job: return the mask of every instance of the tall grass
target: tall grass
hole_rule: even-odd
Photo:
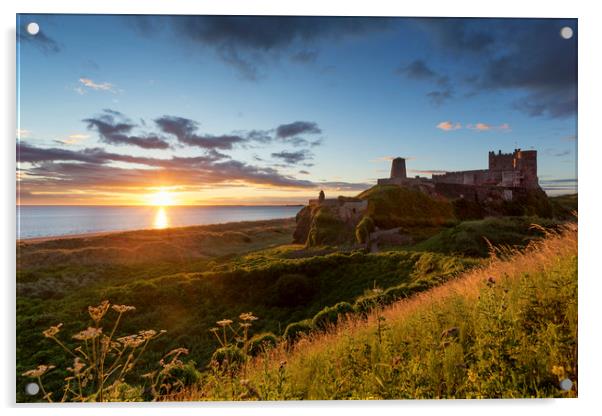
[[[555,232],[543,230],[546,239],[531,242],[524,251],[502,247],[495,250],[485,266],[467,272],[455,280],[382,309],[377,307],[365,320],[353,315],[325,331],[304,336],[292,346],[283,343],[249,362],[244,377],[232,373],[228,375],[228,389],[224,390],[219,379],[199,384],[172,397],[177,400],[296,399],[359,399],[577,397],[577,225],[570,223]],[[569,390],[561,390],[559,382],[569,380],[573,383]]]

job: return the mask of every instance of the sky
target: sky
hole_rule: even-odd
[[[18,204],[87,205],[149,205],[160,199],[171,204],[204,205],[298,204],[315,197],[322,188],[328,197],[357,194],[388,175],[392,157],[406,157],[408,174],[430,177],[432,173],[487,168],[488,150],[511,152],[516,148],[537,150],[539,183],[549,194],[574,193],[577,185],[577,19],[506,19],[218,16],[36,15],[17,15],[17,193]],[[35,36],[26,31],[32,21],[40,26]],[[572,38],[560,35],[565,27],[572,28]]]

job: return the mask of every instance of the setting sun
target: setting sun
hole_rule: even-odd
[[[161,190],[151,195],[150,200],[150,205],[159,206],[169,206],[174,204],[174,200],[173,196],[169,191],[165,190]]]

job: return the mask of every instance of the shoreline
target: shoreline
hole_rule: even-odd
[[[16,243],[30,243],[35,244],[50,241],[70,239],[104,237],[118,234],[148,232],[163,232],[191,228],[212,227],[239,224],[263,223],[270,222],[277,222],[294,220],[296,217],[286,217],[284,218],[278,218],[263,220],[241,221],[235,221],[207,224],[201,224],[160,228],[144,228],[106,231],[101,231],[85,233],[70,234],[49,236],[18,238],[16,239]]]

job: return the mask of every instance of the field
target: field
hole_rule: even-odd
[[[576,380],[573,357],[565,349],[575,343],[573,318],[554,316],[549,303],[572,305],[576,283],[576,230],[570,231],[558,221],[520,216],[445,224],[443,231],[410,247],[389,247],[378,253],[329,246],[309,247],[291,243],[295,222],[291,219],[120,233],[90,237],[18,243],[17,304],[17,399],[21,401],[42,400],[22,394],[28,379],[21,374],[41,364],[56,366],[44,376],[44,386],[54,400],[61,400],[66,377],[72,376],[73,358],[65,350],[73,351],[80,342],[70,336],[94,325],[87,307],[108,299],[112,304],[136,306],[122,316],[109,309],[103,322],[104,335],[118,322],[115,339],[144,330],[167,330],[141,351],[134,369],[127,371],[104,400],[191,399],[195,400],[272,399],[446,397],[497,397],[509,381],[503,377],[482,388],[467,387],[460,380],[484,369],[486,347],[478,342],[508,342],[508,348],[519,349],[519,358],[491,357],[517,377],[513,364],[531,372],[535,363],[543,379],[524,378],[524,386],[507,394],[545,396],[564,394],[553,388],[550,361]],[[165,364],[165,355],[181,346],[187,353],[176,353],[178,366],[167,389],[153,391],[143,377]],[[501,341],[492,333],[489,341],[478,332],[522,323],[527,315],[534,328],[519,328],[510,335],[519,337]],[[536,350],[537,363],[524,362],[528,342],[538,342],[545,336],[556,336],[548,347],[557,351]],[[440,332],[458,327],[450,346],[441,347]],[[42,334],[43,330],[63,323],[57,336],[63,347]],[[493,262],[487,257],[492,245],[505,247],[503,259]],[[512,250],[528,245],[549,257],[524,255]],[[98,386],[87,392],[70,400],[98,400]],[[561,284],[548,276],[571,277],[561,291],[548,286]],[[257,320],[224,323],[252,311]],[[453,298],[439,294],[454,292],[460,283],[467,289]],[[533,305],[520,297],[521,293],[545,303]],[[480,288],[485,274],[497,283]],[[406,386],[408,377],[416,377],[422,385]],[[328,356],[337,357],[336,366],[326,363]],[[494,309],[500,303],[514,306],[505,310]],[[315,376],[320,367],[324,372],[323,379]],[[243,368],[235,366],[242,353]],[[547,234],[545,245],[535,246]],[[266,345],[277,345],[267,353]],[[551,319],[555,327],[544,325]]]

